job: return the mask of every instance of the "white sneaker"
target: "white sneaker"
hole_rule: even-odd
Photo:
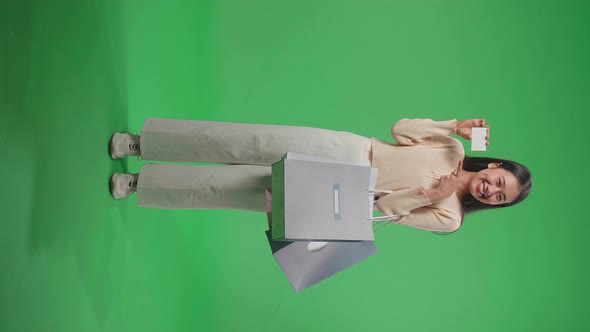
[[[129,133],[123,133],[115,132],[111,138],[110,143],[110,154],[112,159],[117,159],[122,158],[128,156],[141,156],[140,145],[139,135],[133,135]]]
[[[111,176],[110,183],[110,190],[112,195],[115,199],[119,199],[127,197],[136,192],[137,188],[138,174],[122,173],[115,173]]]

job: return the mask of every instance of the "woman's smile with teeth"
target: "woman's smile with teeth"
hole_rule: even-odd
[[[479,186],[478,186],[477,190],[479,194],[483,197],[485,197],[484,182],[483,180]]]

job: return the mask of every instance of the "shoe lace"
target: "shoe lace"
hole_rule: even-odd
[[[130,143],[129,146],[130,151],[134,153],[140,151],[140,144],[138,143]]]
[[[136,180],[131,181],[129,183],[129,187],[135,187],[137,186],[137,182],[139,181]]]

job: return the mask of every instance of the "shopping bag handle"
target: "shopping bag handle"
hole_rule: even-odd
[[[373,232],[375,233],[379,232],[382,229],[396,220],[400,219],[400,216],[396,215],[383,215],[385,216],[372,217],[368,218],[369,221],[373,223],[373,225],[378,225],[383,224],[383,226],[382,226],[375,231]],[[394,191],[388,190],[379,190],[375,189],[367,188],[369,194],[374,196],[376,192],[389,194],[393,192]]]

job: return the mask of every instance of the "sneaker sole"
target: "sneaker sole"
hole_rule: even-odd
[[[113,198],[118,200],[119,199],[124,198],[116,194],[114,190],[115,186],[115,178],[117,174],[113,174],[110,179],[110,183],[109,188],[111,194]]]
[[[109,153],[112,160],[121,159],[119,158],[114,155],[113,146],[113,141],[115,137],[118,133],[114,133],[111,137],[109,143]]]

